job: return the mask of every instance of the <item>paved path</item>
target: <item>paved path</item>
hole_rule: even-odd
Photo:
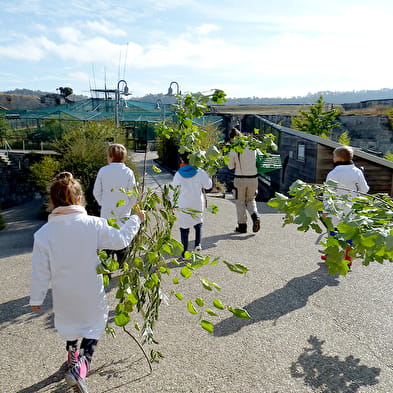
[[[119,329],[116,340],[104,335],[97,349],[88,381],[91,393],[115,392],[120,393],[208,393],[289,393],[328,392],[347,393],[393,393],[392,337],[393,273],[391,265],[362,266],[358,261],[354,263],[353,272],[346,277],[330,277],[320,262],[316,234],[297,232],[295,227],[281,227],[283,217],[262,203],[257,204],[263,220],[259,233],[235,234],[235,206],[229,195],[226,199],[210,197],[207,202],[219,205],[219,214],[206,213],[203,236],[203,253],[222,257],[231,262],[239,262],[248,266],[250,270],[245,276],[237,275],[220,266],[202,272],[207,278],[220,284],[222,289],[218,296],[224,303],[247,308],[253,320],[238,320],[227,315],[217,318],[214,335],[210,335],[196,326],[196,321],[186,310],[185,304],[170,296],[169,306],[163,306],[157,328],[158,348],[166,358],[154,364],[152,375],[137,346]],[[66,392],[62,367],[65,357],[64,344],[54,331],[49,295],[42,315],[31,314],[28,301],[32,232],[44,222],[36,219],[37,201],[3,212],[8,223],[7,230],[0,232],[0,365],[0,393]],[[199,283],[190,279],[179,289],[187,296],[196,297],[201,294]],[[171,174],[157,175],[148,170],[149,185],[170,181]],[[110,302],[114,305],[114,288],[109,292]],[[167,295],[173,287],[168,283],[165,288]],[[148,165],[154,157],[149,152]]]

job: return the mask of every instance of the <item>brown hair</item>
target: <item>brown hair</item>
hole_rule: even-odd
[[[108,156],[111,160],[113,162],[121,162],[119,163],[125,162],[127,155],[127,151],[125,147],[121,144],[111,144],[108,148]]]
[[[241,132],[236,128],[232,128],[229,134],[229,138],[232,139],[236,138],[234,137],[242,136]]]
[[[340,146],[333,151],[333,155],[336,159],[338,158],[342,160],[343,161],[351,161],[353,158],[353,151],[352,147],[348,146]]]
[[[82,188],[78,180],[74,179],[73,175],[69,172],[63,172],[56,175],[52,181],[50,188],[50,199],[52,204],[55,208],[61,206],[77,205],[79,197],[83,201],[83,193]]]

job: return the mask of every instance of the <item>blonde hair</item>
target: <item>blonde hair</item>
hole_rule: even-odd
[[[111,160],[113,162],[125,162],[127,155],[127,151],[125,147],[121,144],[111,144],[108,148],[108,156]]]
[[[70,172],[62,172],[57,174],[52,181],[50,188],[50,199],[52,204],[54,208],[61,206],[77,205],[78,203],[82,203],[83,199],[83,193],[81,185],[78,180],[74,178]]]
[[[343,161],[351,161],[353,158],[353,151],[352,147],[348,146],[340,146],[333,151],[333,154],[334,158],[339,158]]]

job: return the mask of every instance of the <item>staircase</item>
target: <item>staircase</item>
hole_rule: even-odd
[[[7,165],[8,166],[12,164],[12,163],[9,158],[7,153],[0,152],[0,162],[1,162]]]

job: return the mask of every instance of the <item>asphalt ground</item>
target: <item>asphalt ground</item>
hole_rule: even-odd
[[[231,272],[222,264],[204,270],[199,274],[221,285],[222,289],[218,294],[202,290],[198,279],[190,278],[175,289],[192,299],[201,296],[208,302],[218,296],[224,304],[247,309],[253,319],[239,320],[226,313],[211,319],[215,324],[214,335],[198,327],[197,318],[188,313],[185,302],[169,295],[173,287],[168,279],[163,288],[169,299],[169,304],[161,307],[156,333],[159,344],[153,347],[166,357],[153,365],[152,374],[141,351],[129,336],[117,327],[117,338],[104,335],[97,346],[88,380],[89,393],[155,393],[159,392],[196,393],[283,393],[334,392],[341,393],[370,392],[393,393],[392,331],[393,273],[391,264],[363,266],[360,261],[355,261],[351,272],[345,277],[331,277],[320,259],[317,243],[319,239],[315,233],[298,232],[295,226],[282,227],[282,216],[263,203],[258,203],[261,219],[261,230],[257,233],[238,234],[234,232],[236,221],[234,199],[229,195],[224,199],[209,194],[207,203],[218,205],[218,214],[205,213],[202,254],[220,257],[232,263],[242,263],[250,269],[246,276]],[[32,313],[28,305],[31,264],[32,234],[45,222],[37,218],[41,201],[34,201],[2,212],[7,224],[6,229],[0,232],[0,393],[68,392],[64,379],[65,345],[53,328],[50,291],[41,314]],[[150,169],[155,155],[148,153],[146,186],[156,187],[171,180],[172,175],[165,171],[158,175]],[[110,304],[114,305],[115,288],[111,287],[108,293]],[[175,228],[173,235],[179,240],[179,230]],[[139,152],[135,157],[138,162],[144,157]],[[178,276],[178,267],[171,270]]]

